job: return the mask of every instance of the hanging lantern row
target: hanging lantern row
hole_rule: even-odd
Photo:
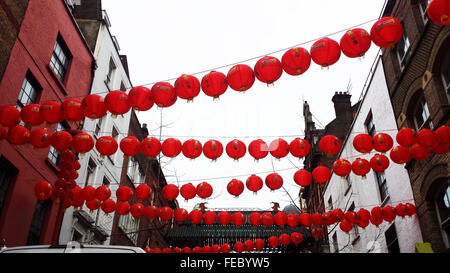
[[[243,92],[251,88],[256,79],[267,84],[272,84],[281,77],[283,71],[292,76],[298,76],[307,71],[312,61],[322,67],[327,67],[336,63],[341,55],[341,51],[349,58],[361,57],[368,51],[372,42],[381,48],[392,47],[401,39],[403,32],[403,27],[397,19],[392,17],[384,17],[377,21],[373,26],[370,33],[360,28],[349,30],[344,34],[339,43],[327,37],[318,40],[311,47],[310,52],[300,47],[293,48],[285,52],[280,62],[276,57],[266,56],[257,61],[253,69],[249,65],[241,64],[233,66],[226,75],[220,72],[213,71],[203,77],[201,83],[195,76],[183,74],[176,80],[174,86],[166,82],[159,82],[154,84],[151,89],[141,86],[132,88],[128,94],[122,91],[117,90],[109,92],[104,98],[98,95],[93,94],[86,96],[83,100],[73,98],[60,103],[56,101],[47,101],[41,105],[35,104],[27,105],[21,110],[9,108],[5,110],[6,115],[0,111],[0,123],[8,127],[12,127],[18,124],[21,120],[30,125],[35,126],[44,122],[54,124],[65,120],[78,122],[85,117],[92,119],[102,118],[108,111],[114,116],[126,114],[132,108],[139,111],[147,111],[154,105],[165,108],[174,105],[178,98],[190,101],[199,95],[201,89],[207,95],[216,99],[226,91],[228,87],[239,92]]]
[[[202,247],[198,246],[192,247],[194,248],[186,247],[180,248],[180,247],[154,248],[145,248],[146,253],[229,253],[233,251],[237,253],[258,251],[262,251],[266,245],[266,240],[259,238],[254,240],[247,240],[243,242],[238,241],[231,245],[227,243],[220,245],[216,244],[211,246],[207,245]],[[303,242],[303,235],[298,232],[294,232],[289,235],[289,234],[284,233],[279,236],[270,236],[267,240],[267,244],[272,248],[277,248],[281,246],[285,247],[292,243],[297,246]]]

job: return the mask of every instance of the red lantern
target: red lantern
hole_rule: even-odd
[[[370,220],[370,212],[367,210],[363,208],[362,207],[359,211],[358,209],[357,216],[358,220],[361,221],[366,222]]]
[[[252,175],[246,179],[246,185],[248,189],[256,194],[263,186],[263,181],[259,176],[255,175]]]
[[[229,142],[226,146],[226,151],[229,157],[235,160],[237,160],[243,157],[246,153],[246,147],[244,143],[241,141],[236,139],[234,140]]]
[[[312,219],[310,214],[308,213],[301,213],[299,216],[299,223],[305,226],[310,226],[312,223]]]
[[[179,193],[179,189],[176,185],[172,184],[165,185],[162,191],[162,194],[164,198],[171,201],[171,200],[175,200],[178,197]]]
[[[223,253],[230,253],[231,251],[231,246],[229,244],[225,243],[221,245],[220,250]]]
[[[131,206],[130,205],[127,201],[121,201],[116,204],[116,212],[120,215],[127,215],[130,211]]]
[[[379,172],[383,174],[385,170],[389,167],[389,159],[384,155],[377,154],[371,158],[370,161],[370,165],[373,170],[377,172]]]
[[[143,86],[137,86],[139,87],[134,87],[129,91],[128,98],[128,103],[134,110],[139,111],[146,111],[151,109],[154,104],[153,99],[152,101],[150,89],[147,88]]]
[[[188,217],[192,224],[195,225],[201,223],[201,222],[203,219],[203,215],[201,211],[199,210],[194,210],[189,213]]]
[[[250,240],[246,240],[244,243],[244,247],[245,251],[249,252],[253,250],[255,247],[254,242]]]
[[[120,141],[120,148],[123,153],[127,156],[135,156],[139,154],[140,152],[141,143],[140,142],[136,137],[132,136],[127,136]]]
[[[182,152],[185,157],[192,159],[194,159],[198,157],[202,154],[202,145],[198,140],[190,139],[186,141],[185,141],[182,146]]]
[[[296,227],[298,226],[299,220],[298,215],[294,214],[295,213],[291,213],[287,215],[287,225],[291,227]]]
[[[339,225],[340,229],[346,233],[349,233],[352,229],[353,227],[352,223],[349,222],[345,219],[343,219],[340,223]]]
[[[199,80],[195,77],[191,75],[188,75],[184,74],[176,80],[174,85],[174,89],[178,97],[191,101],[200,93],[200,84]]]
[[[101,186],[99,186],[96,190],[96,198],[100,200],[100,201],[104,201],[110,198],[111,194],[111,190],[107,186],[103,185]]]
[[[227,190],[230,194],[236,196],[234,197],[238,197],[243,191],[245,187],[244,186],[243,182],[239,180],[235,179],[234,179],[230,181],[227,186]]]
[[[303,238],[302,234],[297,232],[293,232],[290,237],[291,237],[291,241],[296,245],[300,244],[303,240]]]
[[[179,208],[174,211],[174,220],[179,222],[183,222],[183,221],[187,220],[189,214],[186,209],[182,208]]]
[[[212,248],[212,253],[220,253],[221,248],[220,247],[218,244],[214,244],[211,248]]]
[[[261,224],[261,214],[257,212],[254,212],[249,215],[249,223],[254,226],[257,227],[255,226],[260,226]]]
[[[116,208],[116,203],[115,201],[111,199],[106,199],[108,200],[103,201],[101,205],[101,207],[102,211],[106,214],[112,213]]]
[[[312,178],[311,173],[303,169],[302,170],[298,170],[294,175],[294,182],[300,186],[305,187],[311,184]]]
[[[450,24],[449,15],[450,17],[450,4],[448,0],[431,0],[433,1],[428,1],[429,3],[427,9],[427,13],[430,19],[435,23],[439,25],[446,25]]]
[[[391,136],[387,134],[383,133],[377,133],[373,138],[373,148],[377,151],[383,153],[385,153],[390,150],[393,146],[393,140]]]
[[[64,101],[61,107],[64,115],[65,119],[69,121],[74,121],[76,122],[81,120],[84,118],[84,114],[82,110],[82,101],[78,99],[72,98],[73,99],[68,99]]]
[[[373,216],[375,218],[382,218],[382,208],[378,206],[374,207],[371,210],[371,216]]]
[[[285,157],[289,152],[289,144],[284,140],[280,138],[281,139],[277,139],[271,142],[269,146],[269,150],[272,156],[278,159]]]
[[[394,211],[395,215],[401,217],[405,217],[406,215],[405,205],[404,205],[401,203],[399,203],[394,209]]]
[[[28,104],[21,109],[20,113],[20,117],[25,124],[28,125],[34,126],[39,125],[43,122],[41,115],[39,114],[40,110],[40,105],[38,104]]]
[[[51,134],[48,130],[44,128],[45,129],[37,129],[32,131],[30,135],[29,141],[32,146],[38,148],[45,148],[49,147],[51,143],[50,142]]]
[[[338,208],[339,209],[334,209],[332,212],[332,216],[335,220],[336,222],[341,220],[342,219],[344,214],[342,210]]]
[[[434,130],[423,128],[425,129],[421,129],[416,135],[416,139],[418,144],[426,148],[431,148],[437,144],[437,137],[435,131],[432,131]]]
[[[261,251],[264,248],[265,244],[264,240],[260,238],[259,238],[255,240],[255,248],[257,251]]]
[[[339,159],[335,161],[334,162],[332,165],[333,172],[340,176],[344,178],[349,175],[352,169],[352,165],[351,164],[348,160],[344,159]]]
[[[239,227],[246,223],[246,217],[243,213],[239,212],[237,212],[233,214],[232,213],[231,220],[235,226]]]
[[[396,218],[395,212],[393,207],[389,206],[384,206],[382,210],[382,218],[386,221],[390,223]]]
[[[259,139],[252,141],[249,145],[248,150],[249,148],[249,154],[253,157],[254,157],[257,162],[260,159],[264,158],[268,155],[269,151],[269,148],[267,144],[262,140],[260,139]]]
[[[257,61],[254,68],[256,78],[260,81],[267,84],[271,84],[280,78],[282,74],[283,70],[282,64],[281,63],[277,58],[269,56],[265,56]]]
[[[166,206],[166,207],[161,208],[159,212],[159,216],[162,221],[167,221],[171,219],[173,215],[173,209],[169,207]]]
[[[221,156],[223,152],[223,148],[222,144],[218,141],[214,140],[210,140],[206,142],[203,147],[203,152],[206,157],[214,161]]]
[[[49,124],[58,123],[62,121],[62,117],[63,113],[61,108],[61,104],[56,101],[47,101],[40,106],[40,108],[39,112],[41,117],[43,121],[49,123]]]
[[[161,142],[157,139],[153,137],[148,137],[144,139],[143,139],[141,143],[140,148],[141,152],[147,157],[155,157],[159,155],[161,151]]]
[[[279,238],[276,236],[272,236],[268,238],[268,242],[269,246],[273,248],[277,248],[279,245]]]
[[[215,98],[213,99],[218,99],[220,95],[224,94],[226,91],[228,87],[227,78],[224,73],[213,71],[211,71],[211,72],[203,77],[201,83],[201,88],[204,93],[209,96]]]
[[[83,154],[90,151],[94,146],[95,145],[94,140],[91,135],[90,135],[86,133],[79,133],[73,137],[72,144],[73,151]]]
[[[170,248],[164,248],[162,251],[162,253],[173,253],[173,250]]]
[[[20,121],[20,114],[21,116],[20,110],[18,110],[15,106],[9,105],[5,105],[7,106],[1,106],[0,109],[0,125],[7,127],[12,127],[17,125]]]
[[[383,219],[384,218],[377,218],[372,215],[370,217],[370,222],[377,227],[382,223]]]
[[[284,227],[285,223],[286,225],[287,219],[287,215],[283,212],[279,211],[281,212],[276,213],[274,217],[274,223],[279,226]]]
[[[86,201],[86,206],[90,209],[91,213],[99,208],[100,208],[102,202],[99,199],[95,198],[95,199],[88,201]]]
[[[145,207],[140,203],[134,203],[130,208],[130,212],[133,217],[138,218],[144,215],[144,213]]]
[[[212,186],[208,183],[207,182],[203,182],[199,184],[198,184],[196,188],[196,193],[200,198],[204,199],[208,198],[212,195],[213,191],[213,190]]]
[[[311,215],[311,219],[313,224],[316,225],[323,225],[323,218],[321,213],[315,213]]]
[[[187,183],[189,184],[185,184],[181,187],[180,192],[181,195],[186,201],[195,197],[196,195],[196,190],[195,185],[194,187],[192,183]]]
[[[339,44],[335,41],[329,38],[325,37],[315,42],[312,46],[310,50],[311,57],[314,62],[319,65],[323,67],[327,67],[332,65],[336,63],[339,59],[341,54],[341,50]]]
[[[352,164],[352,170],[356,175],[361,176],[362,176],[362,179],[365,179],[366,174],[370,171],[371,167],[370,166],[370,162],[365,159],[357,158]]]
[[[151,187],[146,184],[140,184],[140,185],[136,187],[135,191],[135,195],[138,200],[140,200],[144,201],[150,199],[152,192]]]
[[[380,19],[372,26],[370,34],[372,41],[378,46],[382,48],[393,48],[396,43],[402,38],[403,34],[403,28],[401,23],[396,18],[392,17],[384,17]]]
[[[412,158],[416,160],[426,160],[428,157],[430,153],[430,149],[422,146],[417,143],[415,143],[409,148],[409,152]]]
[[[162,250],[159,248],[154,248],[152,251],[152,253],[162,253]]]
[[[318,166],[313,170],[312,175],[315,181],[319,183],[324,183],[328,181],[330,179],[331,175],[331,170],[324,166]]]
[[[95,188],[92,186],[88,185],[82,189],[82,196],[84,200],[89,201],[90,201],[96,198],[96,188]]]
[[[436,133],[437,142],[441,144],[450,144],[450,126],[443,125],[437,129],[436,129],[435,133]]]
[[[279,237],[279,243],[280,241],[281,245],[286,246],[290,244],[291,242],[291,236],[287,234],[281,234]]]
[[[45,181],[40,181],[35,185],[34,189],[36,198],[40,200],[40,201],[44,201],[48,199],[52,196],[53,192],[53,187],[49,182]]]
[[[8,132],[7,139],[11,144],[18,145],[23,145],[27,143],[28,143],[31,134],[30,131],[23,126],[19,125],[10,128]]]
[[[355,136],[353,140],[353,145],[356,150],[361,153],[366,154],[364,153],[369,153],[372,151],[373,147],[373,137],[367,134],[359,134]]]
[[[307,71],[310,66],[311,62],[311,57],[308,51],[301,47],[298,47],[287,50],[283,55],[281,60],[283,69],[286,73],[293,76],[297,76],[302,74]]]
[[[246,248],[245,247],[244,243],[238,241],[238,243],[237,241],[234,245],[234,248],[233,248],[235,252],[239,253],[244,252],[242,251]]]
[[[159,216],[159,208],[158,208],[154,206],[146,206],[144,210],[144,215],[147,219],[152,220]]]
[[[119,201],[128,201],[132,198],[133,194],[133,190],[130,187],[126,186],[120,186],[117,190],[116,192],[116,196]]]
[[[94,94],[90,94],[85,97],[82,101],[82,113],[83,111],[85,117],[87,117],[91,119],[98,119],[106,115],[107,111],[104,98],[98,95]]]
[[[436,154],[440,154],[440,155],[448,153],[450,150],[450,144],[445,143],[443,144],[439,143],[431,148],[432,152]]]
[[[173,138],[167,138],[162,144],[162,145],[161,149],[163,154],[168,157],[173,158],[177,156],[181,153],[182,148],[182,144],[180,140]]]
[[[126,113],[130,110],[131,107],[128,101],[128,96],[125,92],[117,90],[116,91],[112,91],[108,93],[105,97],[105,105],[108,111],[111,112],[112,116],[114,117],[118,115],[122,115]]]
[[[63,151],[61,155],[62,160],[64,160],[68,161],[73,162],[75,161],[75,157],[76,157],[74,153],[72,151],[66,150],[67,151]]]
[[[393,148],[390,153],[390,159],[394,162],[398,164],[403,164],[409,161],[410,159],[410,154],[408,148],[407,148],[403,146],[397,146]]]
[[[206,211],[204,214],[204,224],[208,225],[212,225],[216,222],[217,216],[217,214],[215,212],[211,211]]]
[[[414,205],[410,203],[406,203],[405,206],[405,212],[407,216],[411,216],[415,214],[416,213],[416,209],[415,205]]]
[[[227,81],[229,85],[233,90],[242,92],[248,90],[254,84],[255,78],[255,74],[252,69],[247,65],[243,64],[239,64],[234,66],[228,71],[227,77]]]
[[[283,179],[282,178],[279,174],[275,173],[274,173],[267,175],[265,181],[267,188],[268,186],[271,190],[272,191],[276,190],[282,187],[283,183]]]
[[[98,152],[103,156],[110,156],[114,154],[117,150],[118,148],[118,144],[116,140],[113,137],[109,136],[102,136],[104,137],[100,137],[96,142],[95,146]]]
[[[267,226],[272,226],[274,223],[274,218],[272,214],[273,213],[267,212],[266,212],[261,215],[261,222],[264,226],[269,227]]]
[[[209,246],[207,245],[203,247],[202,252],[203,253],[212,253],[212,248]]]
[[[347,221],[351,224],[353,224],[357,223],[358,219],[357,213],[353,211],[349,211],[347,212],[343,215],[343,219],[342,221],[346,220]]]
[[[359,28],[354,28],[356,29],[349,30],[343,35],[340,41],[340,47],[342,51],[347,57],[352,58],[360,57],[364,56],[369,49],[371,45],[371,39],[369,34],[366,30]]]
[[[176,103],[177,97],[174,87],[169,83],[165,82],[157,82],[159,83],[155,83],[151,89],[151,97],[155,104],[160,107],[169,107]]]
[[[52,134],[50,138],[50,142],[53,147],[57,150],[60,151],[64,151],[69,149],[72,147],[73,139],[72,135],[69,132],[65,131],[57,131]]]
[[[333,135],[327,135],[321,138],[319,145],[321,150],[321,151],[329,157],[336,154],[340,151],[341,145],[341,140],[337,137]]]
[[[302,158],[309,154],[310,148],[310,144],[305,140],[300,138],[296,138],[291,142],[289,146],[289,150],[292,156],[300,158]]]
[[[415,143],[416,143],[416,132],[414,129],[408,128],[404,128],[400,130],[399,130],[396,136],[396,141],[401,145],[407,147],[409,147]]]
[[[218,215],[217,220],[221,225],[228,225],[230,223],[231,219],[231,214],[229,212],[225,211],[221,211]]]

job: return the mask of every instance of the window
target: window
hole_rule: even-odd
[[[369,135],[371,135],[373,137],[375,136],[376,132],[375,126],[373,122],[373,116],[371,111],[370,111],[367,118],[365,123],[366,129]]]
[[[351,229],[355,232],[353,233],[352,234],[351,241],[353,245],[359,238],[359,232],[358,228],[353,225],[353,229]],[[355,204],[353,201],[348,210],[348,211],[352,211],[352,213],[355,209]]]
[[[51,162],[57,166],[59,165],[60,158],[61,158],[60,154],[54,147],[50,146],[50,150],[48,156]],[[69,126],[66,124],[62,122],[57,124],[56,127],[55,131],[57,131],[68,130]]]
[[[328,200],[328,203],[327,210],[331,210],[329,211],[333,210],[332,196],[330,196]]]
[[[135,176],[136,174],[136,170],[137,162],[135,158],[133,157],[129,157],[128,166],[127,174],[130,180],[134,183]]]
[[[139,218],[135,218],[130,214],[126,214],[128,215],[121,215],[119,221],[119,226],[122,230],[122,231],[126,233],[127,237],[136,245],[137,241],[139,224]]]
[[[119,140],[119,133],[117,129],[116,129],[114,125],[112,128],[112,136],[117,142],[117,143],[121,142]],[[117,157],[117,153],[115,153],[111,156],[108,156],[108,157],[113,164],[115,163]]]
[[[344,195],[346,195],[349,191],[351,187],[350,175],[347,175],[344,180],[345,180],[345,182],[347,186],[346,190]]]
[[[79,230],[73,229],[73,233],[71,242],[72,241],[75,241],[81,243],[83,242],[83,234],[78,231]]]
[[[116,68],[116,66],[114,62],[112,57],[111,56],[109,63],[108,74],[107,72],[105,83],[109,86],[107,87],[113,88],[111,87],[111,83],[112,83]]]
[[[60,35],[58,35],[52,55],[50,62],[50,65],[55,73],[63,83],[65,79],[66,78],[67,72],[72,56],[69,51],[67,46],[64,41]]]
[[[95,176],[95,173],[97,166],[94,161],[93,161],[91,157],[88,162],[88,164],[86,174],[85,183],[85,187],[89,185],[93,185],[94,180]]]
[[[334,253],[338,253],[339,252],[338,241],[337,237],[337,233],[335,232],[332,237],[333,243]]]
[[[441,190],[440,190],[435,203],[438,215],[438,219],[440,223],[443,233],[444,241],[448,249],[450,246],[450,188],[448,184],[447,182],[447,184],[443,186]]]
[[[422,15],[423,19],[425,23],[428,21],[427,9],[429,2],[428,0],[418,0],[419,4],[419,8]]]
[[[16,177],[18,173],[18,171],[7,159],[2,156],[0,159],[0,215],[1,215],[3,207],[4,207],[6,200],[8,196],[9,190]]]
[[[145,184],[146,175],[145,174],[140,168],[139,170],[137,183],[140,184]]]
[[[100,136],[101,131],[104,118],[105,117],[102,117],[98,119],[96,124],[95,127],[95,132],[94,130],[95,136]]]
[[[384,175],[379,173],[380,172],[374,172],[377,181],[380,194],[381,201],[382,203],[386,201],[386,200],[389,195],[387,187],[386,179]]]
[[[397,55],[399,59],[401,70],[402,68],[402,71],[405,66],[411,55],[410,47],[410,43],[407,35],[405,27],[403,25],[403,35],[399,42],[398,42],[396,46],[397,48]]]
[[[400,251],[395,224],[392,224],[387,230],[385,233],[386,242],[389,254],[390,253],[400,253]]]
[[[104,175],[102,184],[106,186],[109,186],[110,184],[110,183],[109,179],[105,176]]]
[[[443,82],[444,89],[446,90],[447,95],[449,95],[450,93],[450,54],[448,54],[445,60],[441,69],[441,74]]]
[[[433,126],[429,110],[428,105],[424,97],[422,95],[422,99],[420,99],[414,111],[413,116],[417,132],[418,131],[424,128],[433,129],[434,129]]]
[[[40,241],[41,235],[48,211],[51,206],[51,201],[49,200],[43,201],[45,202],[38,201],[35,209],[29,233],[27,240],[27,245],[39,245]]]
[[[38,101],[38,97],[40,92],[42,89],[35,78],[34,78],[30,72],[27,72],[27,73],[21,88],[17,102],[18,108],[20,110],[26,105],[30,104],[35,103]]]

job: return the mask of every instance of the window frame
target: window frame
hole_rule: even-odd
[[[0,170],[3,170],[4,172],[0,172],[0,189],[2,189],[0,192],[0,217],[1,217],[3,209],[4,208],[10,194],[12,188],[16,181],[18,173],[19,172],[17,168],[3,156],[0,156]]]
[[[388,250],[388,253],[400,253],[400,247],[398,239],[398,234],[396,230],[395,225],[393,222],[391,225],[385,232],[386,246]],[[393,246],[395,250],[398,250],[398,252],[392,252],[392,248]]]
[[[95,177],[98,165],[97,164],[91,157],[88,160],[88,162],[86,168],[85,187],[89,185],[93,185],[95,182]]]
[[[375,176],[375,179],[377,182],[378,189],[381,203],[384,204],[390,197],[389,191],[387,185],[387,177],[386,179],[385,175],[381,174],[378,172],[373,172]]]
[[[420,12],[422,16],[422,21],[423,19],[424,24],[428,23],[429,19],[427,12],[427,8],[429,4],[429,1],[419,0],[418,0],[418,4]],[[423,4],[425,4],[426,2],[426,6],[424,8]]]
[[[450,186],[447,184],[443,184],[443,185],[442,189],[437,192],[434,202],[437,217],[443,238],[444,243],[448,249],[449,247],[450,249],[450,231],[446,231],[450,228],[450,215],[449,213],[446,219],[441,219],[443,218],[442,209],[439,203],[437,202],[442,200],[440,199],[444,199],[446,198],[450,205]],[[450,209],[449,205],[445,204],[444,200],[444,205],[449,209]],[[447,186],[447,188],[444,187]]]
[[[40,96],[42,92],[42,87],[30,71],[27,71],[18,96],[17,101],[17,107],[20,111],[25,105],[36,103],[40,100]],[[25,94],[28,98],[26,102],[21,99]],[[34,93],[36,95],[29,95],[27,91],[30,91],[30,93]],[[25,90],[28,85],[31,87],[29,90]]]
[[[73,56],[64,40],[60,34],[58,34],[55,43],[50,60],[49,65],[54,73],[56,74],[59,80],[64,84],[67,79],[68,73],[70,66],[72,62]],[[61,57],[65,57],[62,60]]]
[[[373,137],[376,135],[376,127],[373,120],[373,115],[371,110],[370,109],[368,116],[367,114],[366,120],[364,124],[366,130],[369,135]]]
[[[49,152],[47,156],[47,157],[55,166],[59,166],[59,163],[61,158],[61,154],[52,146],[50,146]],[[61,122],[56,124],[55,131],[55,132],[59,131],[66,130],[68,131],[70,128],[70,126],[64,121]]]
[[[426,128],[434,129],[434,126],[431,119],[431,115],[428,106],[428,104],[424,96],[422,95],[420,99],[417,102],[412,114],[413,121],[416,131],[420,131],[421,129]],[[423,120],[422,124],[419,127],[419,124],[417,120],[417,114],[419,113],[419,109]],[[424,115],[424,112],[426,116],[427,115],[425,119]],[[427,127],[424,126],[427,125]]]
[[[117,67],[116,63],[115,63],[113,58],[111,55],[108,66],[108,71],[105,77],[105,84],[111,89],[113,89],[113,86],[112,86],[114,78],[116,73]]]
[[[131,215],[132,214],[128,214],[126,215],[120,215],[119,219],[119,223],[118,226],[125,234],[134,244],[135,245],[137,245],[138,237],[139,230],[140,218],[136,218]]]
[[[396,45],[396,50],[395,50],[400,67],[401,71],[403,71],[406,66],[412,55],[411,48],[411,43],[408,37],[405,26],[404,25],[402,21],[403,30],[403,34],[401,38],[397,44]],[[400,51],[401,47],[404,50],[403,54],[402,55]]]
[[[39,245],[41,241],[42,234],[44,230],[44,227],[47,221],[48,215],[52,205],[52,202],[49,198],[49,200],[42,201],[44,202],[38,200],[36,203],[35,209],[33,215],[32,221],[29,227],[29,228],[26,245]],[[34,228],[38,228],[35,231]],[[39,211],[40,215],[37,214]]]

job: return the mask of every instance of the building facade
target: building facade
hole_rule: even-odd
[[[404,166],[390,162],[389,168],[382,174],[372,170],[363,178],[352,173],[343,178],[333,173],[331,178],[325,186],[323,195],[326,211],[331,211],[339,207],[343,212],[351,211],[357,211],[362,208],[369,210],[376,206],[384,207],[388,205],[394,207],[400,203],[414,203],[413,195],[408,174]],[[371,224],[364,229],[355,225],[348,235],[335,225],[328,227],[330,251],[335,253],[340,252],[364,253],[371,252],[383,253],[394,252],[411,253],[415,252],[415,244],[423,242],[417,215],[410,217],[397,217],[393,223],[384,222],[378,227]],[[352,162],[358,158],[369,160],[378,152],[374,150],[367,154],[361,154],[353,148],[353,140],[356,135],[364,133],[374,136],[378,133],[385,133],[391,136],[394,140],[397,132],[396,123],[387,88],[380,56],[374,64],[369,83],[353,123],[343,143],[341,151],[337,156]]]
[[[94,1],[82,1],[78,3],[74,3],[72,12],[88,44],[94,55],[97,65],[90,94],[98,94],[104,98],[109,91],[118,90],[126,91],[130,90],[132,86],[128,72],[128,68],[126,56],[120,54],[120,48],[116,38],[110,31],[111,24],[106,11],[102,9],[101,0]],[[59,241],[62,245],[73,240],[95,244],[109,244],[113,221],[113,214],[105,214],[99,210],[91,213],[84,205],[81,211],[74,211],[73,207],[66,210]],[[97,188],[102,185],[109,185],[112,193],[111,199],[116,200],[115,192],[120,183],[123,163],[123,153],[119,148],[113,156],[101,157],[97,150],[94,149],[80,157],[79,161],[81,166],[77,183],[82,188],[89,185]],[[82,130],[92,135],[95,140],[103,136],[113,136],[118,143],[127,136],[130,123],[131,111],[121,116],[112,117],[110,113],[99,119],[92,120],[85,117]]]
[[[449,125],[450,113],[450,26],[441,26],[434,23],[427,17],[426,10],[429,1],[406,0],[396,1],[388,0],[382,16],[393,16],[400,20],[405,31],[402,38],[393,49],[383,50],[382,61],[389,93],[396,122],[398,129],[409,127],[418,131],[423,128],[436,129],[443,125]],[[429,159],[422,161],[410,160],[405,167],[408,172],[411,183],[424,242],[430,243],[432,248],[435,252],[444,252],[450,250],[450,207],[449,203],[450,195],[449,181],[450,173],[450,161],[449,154],[441,155],[430,153]]]
[[[47,101],[54,100],[60,103],[69,98],[81,98],[89,94],[95,69],[95,59],[86,42],[65,1],[35,0],[33,1],[1,1],[0,16],[2,24],[1,41],[2,55],[1,60],[0,105],[15,105],[20,109],[24,106],[31,103],[41,104]],[[34,193],[34,185],[40,180],[45,180],[53,184],[57,181],[58,166],[57,155],[51,148],[35,149],[29,144],[17,146],[11,144],[6,140],[1,140],[0,146],[0,239],[8,246],[15,246],[57,243],[63,212],[62,203],[49,200],[39,203]],[[62,128],[67,130],[80,128],[80,123],[63,121],[59,124],[45,125],[51,133]],[[43,128],[43,126],[34,126],[31,130]],[[5,55],[9,60],[5,62]]]

